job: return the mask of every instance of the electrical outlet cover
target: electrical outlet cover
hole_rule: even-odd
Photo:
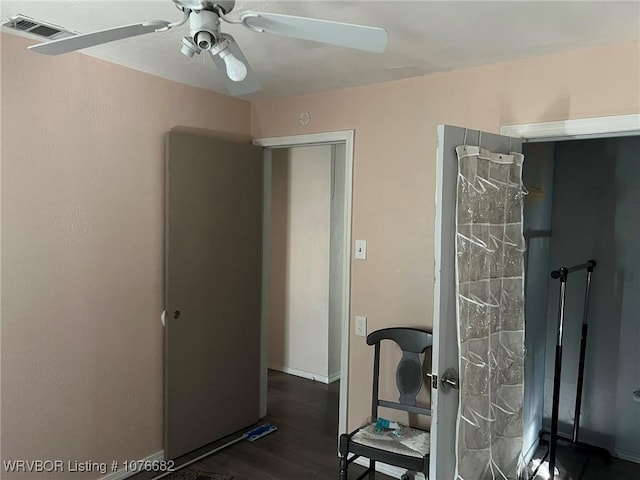
[[[367,329],[366,324],[367,318],[363,316],[356,316],[355,319],[355,335],[360,336],[366,337],[367,333]]]

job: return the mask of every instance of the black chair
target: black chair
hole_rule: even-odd
[[[379,406],[422,415],[431,415],[430,409],[416,405],[416,397],[423,385],[423,370],[419,355],[432,345],[432,334],[426,331],[413,328],[385,328],[367,335],[367,345],[375,345],[374,361],[372,407],[372,422],[348,434],[341,434],[340,439],[340,480],[347,480],[349,466],[357,457],[364,457],[370,460],[369,468],[356,480],[361,480],[368,475],[370,480],[375,479],[375,465],[377,461],[404,468],[410,471],[421,472],[428,476],[429,466],[429,432],[414,428],[404,427],[399,437],[390,431],[380,432],[375,430]],[[402,357],[396,369],[396,385],[400,395],[397,403],[379,399],[380,343],[384,340],[392,340],[402,349]]]

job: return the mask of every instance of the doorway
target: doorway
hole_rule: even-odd
[[[579,420],[580,441],[609,450],[614,457],[640,463],[640,406],[634,399],[634,392],[640,389],[640,357],[636,346],[640,332],[637,319],[640,312],[637,294],[640,265],[637,246],[640,241],[639,189],[640,177],[640,136],[623,136],[592,139],[544,141],[524,144],[523,151],[525,155],[524,182],[530,192],[525,201],[525,233],[528,237],[527,270],[527,304],[524,425],[525,431],[525,448],[530,445],[529,458],[535,453],[539,431],[549,430],[554,372],[554,354],[558,316],[558,284],[549,277],[550,271],[594,258],[599,263],[594,271],[589,300],[588,331],[581,413]],[[581,272],[567,282],[559,418],[559,434],[571,438],[575,419],[574,408],[576,396],[586,272]],[[559,457],[563,478],[577,478],[589,457],[572,455],[570,459]],[[598,468],[602,460],[592,460],[588,472]]]
[[[343,246],[344,224],[342,207],[344,203],[344,144],[273,148],[271,158],[271,232],[269,298],[269,347],[268,368],[331,385],[340,378],[340,309],[344,285],[343,271],[344,255]]]
[[[271,289],[272,229],[276,221],[272,216],[272,208],[274,176],[274,157],[278,156],[277,150],[315,146],[327,146],[333,154],[333,158],[343,157],[343,161],[339,162],[332,161],[330,167],[330,184],[338,185],[332,192],[342,192],[342,201],[333,202],[333,216],[339,226],[333,229],[340,234],[331,240],[334,245],[333,251],[339,253],[340,262],[331,262],[330,271],[331,279],[340,278],[341,292],[334,290],[336,296],[331,303],[334,318],[337,317],[339,341],[339,375],[340,379],[339,392],[338,434],[346,431],[346,410],[347,406],[349,331],[351,225],[353,154],[354,131],[340,131],[327,133],[269,138],[254,140],[254,144],[264,147],[264,198],[263,251],[263,282],[261,348],[261,417],[267,414],[267,390],[269,357],[270,315],[269,294]],[[336,336],[335,327],[332,333]]]

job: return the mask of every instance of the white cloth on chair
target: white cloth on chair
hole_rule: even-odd
[[[364,445],[404,455],[420,458],[428,454],[430,450],[430,432],[409,427],[403,427],[402,435],[396,436],[393,431],[389,430],[375,432],[375,423],[371,423],[362,428],[352,437],[352,441]]]

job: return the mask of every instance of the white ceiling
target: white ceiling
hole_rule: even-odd
[[[237,0],[232,17],[245,10],[266,11],[386,27],[390,39],[387,51],[382,54],[368,53],[284,37],[254,33],[239,25],[223,24],[223,30],[234,36],[263,84],[263,90],[248,98],[281,97],[418,76],[430,73],[589,46],[640,39],[640,1],[590,1],[474,1],[317,1],[259,1]],[[180,53],[180,39],[188,33],[188,24],[162,33],[154,33],[84,50],[89,55],[183,83],[227,94],[221,73],[216,70],[210,58],[200,55],[190,59]],[[171,0],[125,1],[68,0],[45,1],[23,0],[2,0],[0,7],[3,20],[18,13],[83,33],[146,20],[179,20],[182,16]]]

